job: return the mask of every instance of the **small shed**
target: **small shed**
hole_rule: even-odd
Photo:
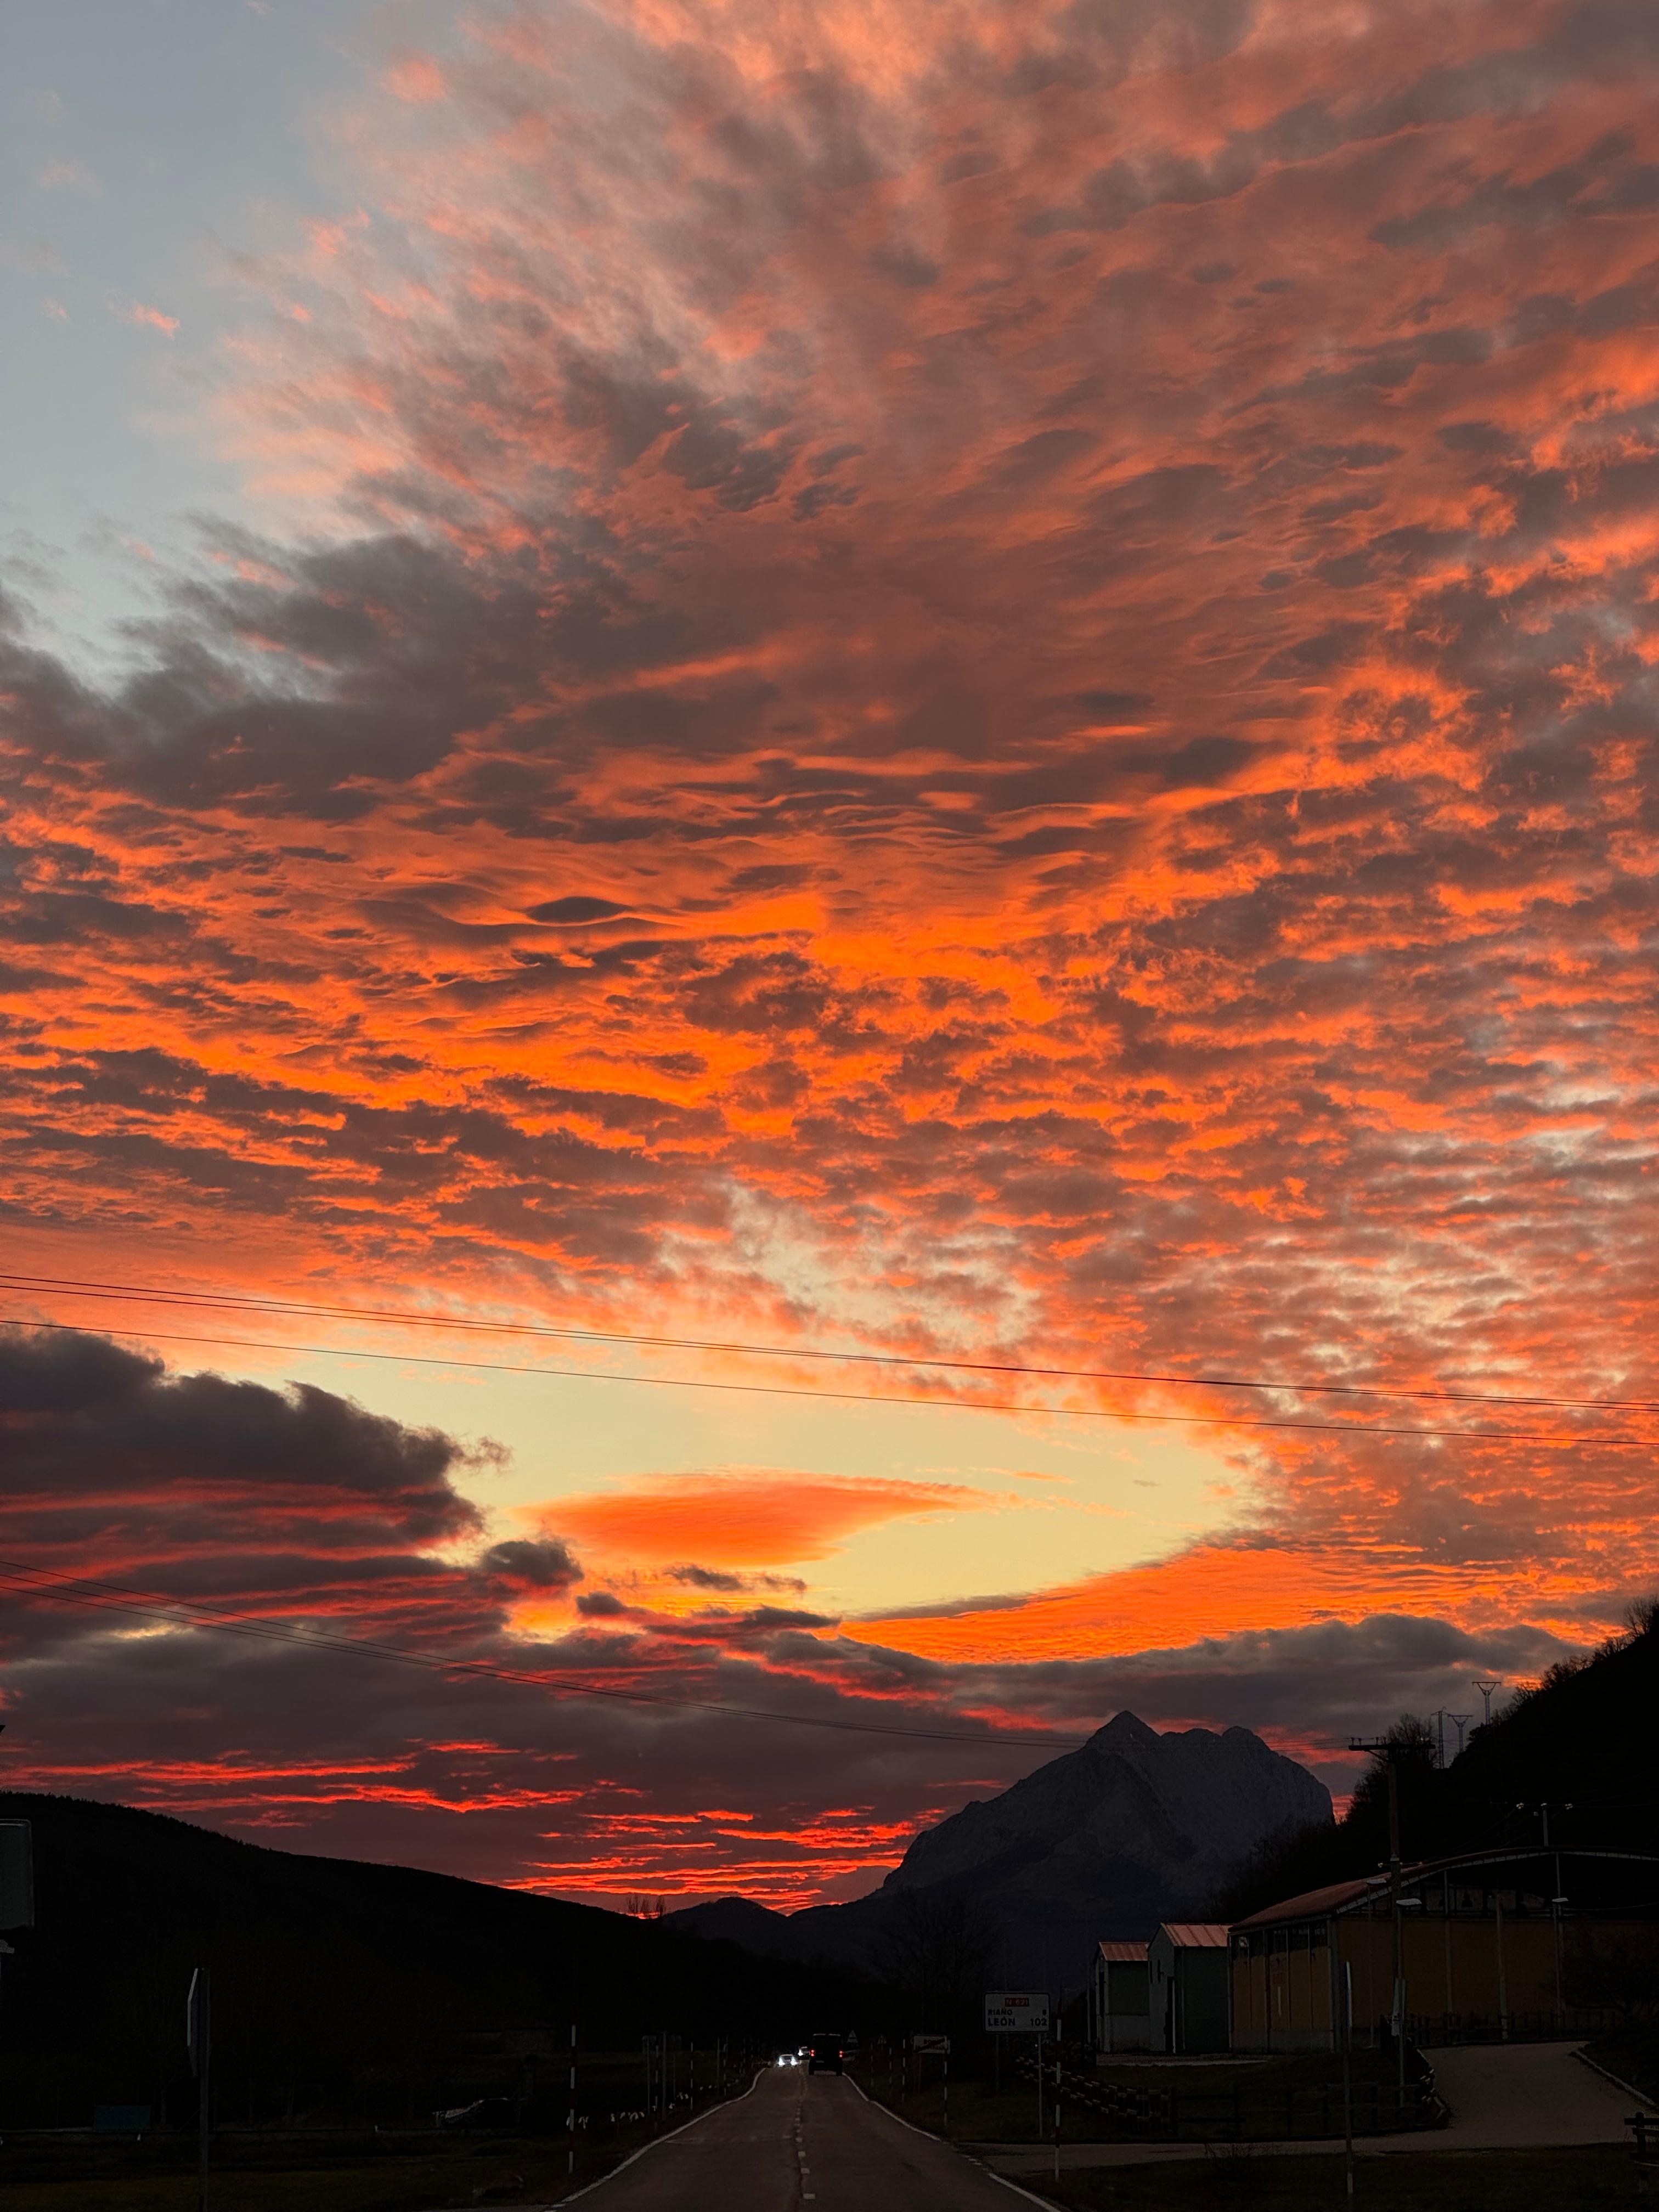
[[[1125,1941],[1102,1941],[1098,1943],[1093,1978],[1093,2017],[1096,2048],[1103,2052],[1123,2051],[1144,2052],[1150,2049],[1150,1998],[1146,1943]]]
[[[1225,2051],[1229,2046],[1229,1930],[1224,1923],[1162,1923],[1147,1948],[1151,2045],[1176,2056]]]

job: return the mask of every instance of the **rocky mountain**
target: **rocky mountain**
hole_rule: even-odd
[[[1124,1711],[1077,1750],[1047,1764],[993,1799],[975,1802],[913,1840],[902,1863],[869,1897],[786,1916],[732,1897],[669,1916],[672,1923],[781,1957],[820,1958],[891,1971],[893,1953],[928,1916],[970,1916],[993,1976],[1050,1984],[1080,1971],[1097,1938],[1147,1936],[1161,1919],[1194,1917],[1238,1864],[1277,1837],[1332,1819],[1330,1794],[1310,1773],[1244,1729],[1159,1732]]]

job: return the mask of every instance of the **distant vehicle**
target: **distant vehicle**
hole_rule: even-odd
[[[809,2075],[823,2070],[842,2074],[844,2070],[844,2055],[842,2035],[838,2033],[816,2033],[811,2039],[808,2065]]]
[[[798,2066],[799,2063],[798,2054],[791,2051],[779,2053],[775,2061],[776,2067],[791,2068]]]

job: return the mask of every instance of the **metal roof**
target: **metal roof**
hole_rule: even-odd
[[[1100,1941],[1098,1949],[1101,1958],[1108,1963],[1125,1963],[1145,1964],[1148,1953],[1148,1945],[1145,1942],[1135,1942],[1125,1941]]]
[[[1227,1948],[1230,1929],[1223,1923],[1161,1923],[1160,1933],[1168,1936],[1176,1948],[1182,1949]]]
[[[1399,1877],[1402,1887],[1436,1876],[1542,1859],[1589,1859],[1644,1863],[1659,1867],[1659,1854],[1623,1850],[1565,1846],[1547,1848],[1540,1844],[1504,1846],[1404,1865]],[[1346,1914],[1368,1898],[1389,1892],[1388,1876],[1381,1873],[1318,1888],[1270,1906],[1232,1924],[1238,1933],[1273,1925]]]
[[[1241,1932],[1289,1921],[1323,1917],[1339,1911],[1375,1888],[1385,1887],[1382,1876],[1346,1881],[1304,1893],[1262,1910],[1233,1924]]]

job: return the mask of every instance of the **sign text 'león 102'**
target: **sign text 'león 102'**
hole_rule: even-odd
[[[1049,1999],[1046,1993],[1015,1992],[987,1993],[985,1999],[985,2028],[987,2033],[1047,2033],[1049,2027]]]

